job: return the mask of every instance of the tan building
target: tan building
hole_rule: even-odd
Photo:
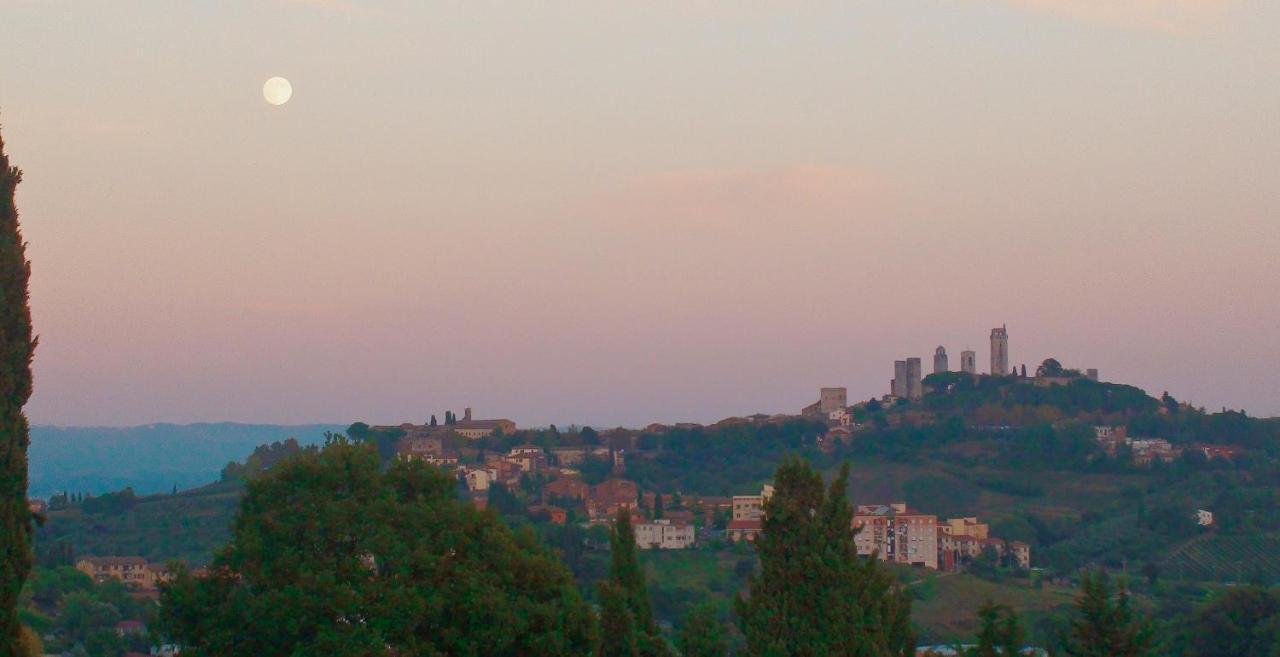
[[[989,525],[979,522],[977,517],[965,517],[948,519],[940,526],[941,531],[945,534],[953,536],[967,536],[979,539],[984,539],[988,538],[989,530]]]
[[[514,447],[504,459],[518,465],[525,473],[537,473],[542,471],[548,466],[548,458],[544,450],[540,447],[529,445]]]
[[[732,542],[736,543],[742,541],[753,542],[762,530],[762,519],[749,520],[744,519],[742,520],[732,520],[727,527],[726,536]]]
[[[672,519],[660,519],[651,521],[633,524],[637,546],[643,549],[685,549],[690,547],[696,542],[694,524],[680,520]]]
[[[936,516],[919,513],[908,508],[905,503],[858,505],[853,521],[853,527],[858,554],[864,556],[875,554],[884,561],[914,565],[934,569],[938,568],[938,525]]]
[[[761,520],[764,515],[764,505],[773,494],[773,486],[765,484],[760,495],[732,496],[732,520]]]
[[[468,439],[479,439],[497,434],[510,435],[516,431],[515,423],[506,419],[478,420],[472,419],[472,408],[464,408],[464,417],[448,428]]]
[[[382,425],[370,427],[375,431],[402,430],[406,439],[415,440],[425,438],[434,438],[438,440],[444,434],[452,432],[468,439],[479,439],[497,434],[510,435],[515,432],[517,428],[514,422],[506,419],[476,420],[472,418],[472,410],[466,407],[463,417],[453,424],[419,425],[408,423],[397,425]]]
[[[639,486],[634,482],[623,479],[609,479],[592,488],[588,508],[591,519],[601,521],[608,521],[615,517],[623,508],[634,511],[639,507]]]
[[[548,499],[556,498],[568,500],[586,500],[590,498],[591,488],[584,480],[574,477],[560,477],[545,485],[543,489],[544,496]]]
[[[117,580],[129,587],[140,590],[153,590],[165,577],[163,566],[150,564],[142,557],[83,557],[75,563],[76,569],[90,577],[94,582],[101,583],[111,579]]]
[[[1009,545],[1018,567],[1024,570],[1029,570],[1031,567],[1031,546],[1025,542],[1017,541],[1012,541]]]
[[[733,542],[747,541],[752,543],[762,530],[764,515],[764,505],[771,497],[774,491],[774,486],[765,484],[760,495],[733,496],[731,502],[732,518],[727,528],[726,537]]]
[[[471,466],[462,467],[462,476],[469,491],[482,492],[488,491],[490,484],[497,480],[497,472],[493,469]]]
[[[848,406],[847,401],[847,389],[843,387],[822,387],[820,391],[820,397],[818,401],[801,410],[802,415],[826,419],[831,412],[844,409]]]
[[[986,536],[983,530],[980,536],[961,534],[950,534],[939,528],[938,540],[939,560],[939,567],[944,570],[954,570],[961,564],[978,558],[989,549],[999,558],[1004,558],[1007,553],[1011,553],[1015,563],[1022,569],[1029,569],[1031,562],[1031,545],[1020,541],[1006,542],[1000,539]]]

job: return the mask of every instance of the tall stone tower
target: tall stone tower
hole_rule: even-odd
[[[965,350],[961,352],[961,371],[970,374],[977,374],[976,365],[976,352],[969,350]]]
[[[848,405],[847,402],[847,389],[843,387],[825,387],[820,389],[820,394],[819,409],[823,416],[827,416],[832,412],[845,409]]]
[[[923,397],[922,378],[922,368],[921,359],[916,357],[906,359],[907,388],[906,393],[906,397],[913,401],[919,400]]]
[[[907,361],[903,360],[897,360],[894,364],[894,377],[891,381],[891,396],[902,398],[907,398],[907,383],[908,379],[907,368]]]
[[[1008,355],[1008,339],[1007,326],[1002,325],[1002,327],[992,329],[990,336],[990,353],[991,363],[990,374],[997,376],[1004,376],[1009,374]]]
[[[941,346],[938,346],[935,351],[933,363],[933,373],[940,373],[949,371],[948,360],[948,356],[945,347]]]

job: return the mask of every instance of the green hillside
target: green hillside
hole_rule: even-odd
[[[1210,534],[1190,541],[1171,550],[1159,563],[1165,576],[1180,579],[1245,582],[1280,582],[1280,533],[1263,534],[1220,535]]]
[[[127,494],[108,495],[49,511],[45,525],[37,532],[36,551],[48,564],[66,553],[62,547],[66,545],[73,556],[98,555],[141,556],[151,561],[162,562],[172,559],[182,559],[194,564],[207,564],[216,549],[229,539],[231,522],[243,491],[243,484],[234,481],[214,484],[172,495],[163,494],[138,497]]]

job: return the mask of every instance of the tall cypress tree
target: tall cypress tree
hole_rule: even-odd
[[[621,589],[634,619],[638,631],[645,634],[654,634],[656,629],[643,569],[639,563],[638,552],[630,511],[624,507],[617,516],[611,538],[611,565],[610,580]]]
[[[617,517],[611,537],[611,568],[608,586],[613,589],[611,593],[621,599],[625,603],[631,623],[627,625],[619,622],[611,623],[609,618],[602,619],[602,637],[604,641],[625,645],[634,644],[640,657],[665,657],[671,654],[670,647],[658,628],[654,618],[644,572],[639,560],[637,544],[629,510],[623,508]],[[617,636],[613,629],[627,627],[628,636]],[[602,598],[606,594],[602,587]]]
[[[765,506],[764,529],[754,544],[760,558],[760,572],[750,580],[748,597],[737,599],[737,612],[746,641],[746,655],[754,657],[802,657],[821,654],[831,657],[896,657],[914,654],[914,639],[910,627],[910,597],[875,560],[858,557],[852,529],[852,509],[845,497],[848,473],[847,465],[827,490],[820,475],[804,460],[790,458],[779,467],[775,477],[775,492]]]
[[[20,654],[21,631],[16,609],[17,598],[31,567],[32,517],[27,504],[27,473],[28,423],[22,409],[32,392],[31,362],[34,349],[28,294],[29,269],[14,200],[15,189],[21,180],[21,171],[11,165],[0,136],[0,474],[0,657],[13,657]]]
[[[1115,589],[1105,571],[1085,572],[1081,579],[1081,592],[1076,602],[1077,618],[1072,621],[1070,631],[1064,646],[1065,653],[1072,657],[1145,657],[1154,653],[1155,635],[1150,621],[1132,608],[1130,594],[1123,580]]]
[[[728,640],[723,626],[720,622],[715,607],[710,603],[705,603],[693,608],[687,616],[684,625],[679,634],[678,641],[682,657],[725,657],[728,653]]]

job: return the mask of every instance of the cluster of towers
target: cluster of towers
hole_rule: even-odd
[[[923,395],[921,359],[915,357],[894,361],[894,377],[891,381],[891,395],[910,400],[919,400]],[[1009,375],[1008,333],[1006,326],[991,329],[990,340],[990,374],[998,376]],[[944,346],[938,346],[935,351],[933,363],[933,373],[950,372],[948,355]],[[961,351],[960,364],[960,372],[977,375],[976,353],[971,350]]]

